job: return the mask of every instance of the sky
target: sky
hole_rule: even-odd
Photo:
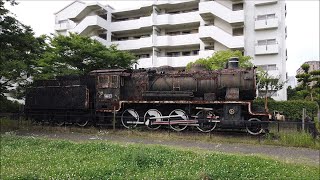
[[[319,4],[320,4],[319,0],[305,0],[301,1],[297,0],[287,0],[287,12],[286,23],[288,36],[286,42],[288,52],[287,71],[289,76],[293,76],[296,74],[296,70],[306,61],[317,60],[319,61],[320,57],[319,50]],[[54,33],[54,13],[60,10],[72,2],[72,0],[57,0],[53,1],[29,0],[16,0],[20,4],[12,7],[7,5],[8,9],[15,14],[18,20],[27,25],[31,26],[37,36],[44,34]],[[102,1],[98,1],[102,4],[108,4],[116,9],[120,9],[138,6],[148,3],[147,1],[135,0],[128,1],[122,0],[115,1],[109,0]],[[87,0],[82,0],[86,2],[90,2]]]

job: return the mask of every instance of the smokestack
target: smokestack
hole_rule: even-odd
[[[237,57],[231,57],[228,61],[227,68],[230,69],[235,69],[239,68],[239,58]]]

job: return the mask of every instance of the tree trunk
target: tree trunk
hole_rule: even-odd
[[[266,89],[265,100],[265,111],[268,112],[269,112],[268,105],[268,88]]]

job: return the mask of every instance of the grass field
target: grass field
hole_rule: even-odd
[[[68,141],[42,139],[27,137],[20,137],[12,135],[1,135],[1,179],[319,179],[319,168],[310,166],[288,164],[273,160],[254,156],[233,155],[225,154],[176,149],[160,146],[149,145],[117,144],[104,141],[86,142],[77,143]]]

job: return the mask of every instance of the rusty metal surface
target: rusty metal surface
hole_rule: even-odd
[[[239,88],[227,88],[225,99],[228,100],[238,100],[239,98]]]
[[[84,86],[50,86],[48,87],[44,87],[34,88],[28,89],[26,97],[26,101],[25,108],[28,109],[84,109],[88,109],[89,107],[88,89]]]
[[[250,115],[257,116],[261,116],[270,117],[270,114],[266,112],[258,112],[260,113],[254,112],[252,110],[252,103],[249,101],[188,101],[182,100],[184,101],[119,101],[119,104],[118,104],[116,109],[115,109],[117,112],[121,110],[121,106],[122,107],[126,104],[162,104],[164,105],[169,104],[190,105],[188,104],[201,105],[210,105],[210,104],[214,105],[233,104],[243,105],[243,106],[247,107],[248,112]],[[95,111],[102,112],[113,112],[113,110],[107,109],[98,109]]]

